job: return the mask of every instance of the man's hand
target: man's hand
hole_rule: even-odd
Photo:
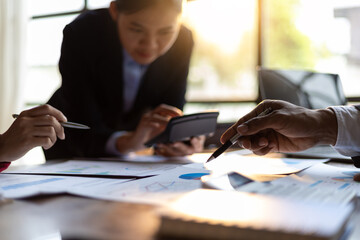
[[[264,155],[270,152],[292,152],[301,151],[311,147],[317,144],[330,144],[335,145],[337,137],[337,122],[335,114],[332,110],[326,109],[312,110],[297,106],[284,101],[266,100],[261,103],[252,111],[243,117],[223,134],[221,138],[222,144],[238,132],[242,135],[239,140],[239,144],[245,148],[252,150],[255,154]],[[270,107],[272,112],[264,116],[258,116],[261,112]]]

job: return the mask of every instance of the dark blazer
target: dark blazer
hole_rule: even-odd
[[[80,157],[93,157],[108,156],[105,152],[105,143],[113,132],[123,130],[130,131],[135,129],[143,113],[163,103],[182,109],[185,103],[185,95],[190,58],[193,46],[193,40],[191,32],[182,26],[177,39],[168,52],[149,65],[141,83],[133,108],[127,115],[123,111],[123,62],[122,47],[118,35],[116,25],[112,20],[107,9],[100,9],[83,13],[72,22],[66,26],[63,32],[63,38],[59,67],[62,78],[62,84],[47,103],[62,111],[69,120],[90,126],[92,130],[65,129],[66,138],[64,141],[58,140],[52,148],[44,152],[47,159]]]

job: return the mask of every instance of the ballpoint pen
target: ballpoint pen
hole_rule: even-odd
[[[64,127],[79,129],[89,129],[91,128],[87,126],[82,124],[71,122],[60,122],[60,124]],[[19,117],[19,114],[12,114],[12,117],[15,118]]]
[[[211,161],[215,159],[220,155],[223,153],[234,144],[238,141],[237,140],[241,137],[241,134],[237,133],[235,135],[228,140],[212,154],[206,162],[206,163]],[[259,114],[258,116],[263,116],[271,112],[273,110],[269,107]]]

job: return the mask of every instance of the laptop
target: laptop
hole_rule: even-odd
[[[301,106],[312,109],[316,109],[325,108],[330,106],[343,105],[347,105],[347,100],[343,91],[340,78],[338,74],[328,73],[322,73],[303,70],[291,70],[275,69],[257,68],[260,94],[261,100],[268,99],[274,99],[283,100]],[[319,145],[304,151],[295,153],[286,153],[292,156],[327,158],[344,159],[351,159],[340,154],[329,145]]]

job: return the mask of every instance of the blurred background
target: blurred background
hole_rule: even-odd
[[[360,0],[192,0],[185,3],[183,16],[185,23],[193,32],[195,39],[195,49],[192,57],[185,113],[191,113],[211,108],[220,110],[219,123],[231,123],[254,107],[258,100],[258,84],[256,66],[286,69],[304,69],[319,72],[336,73],[340,75],[345,94],[350,102],[360,102]],[[107,8],[111,0],[0,0],[0,133],[4,132],[12,123],[11,114],[33,106],[45,103],[62,82],[57,66],[60,55],[63,28],[82,12],[90,9]],[[35,149],[16,164],[44,162],[41,149]]]

